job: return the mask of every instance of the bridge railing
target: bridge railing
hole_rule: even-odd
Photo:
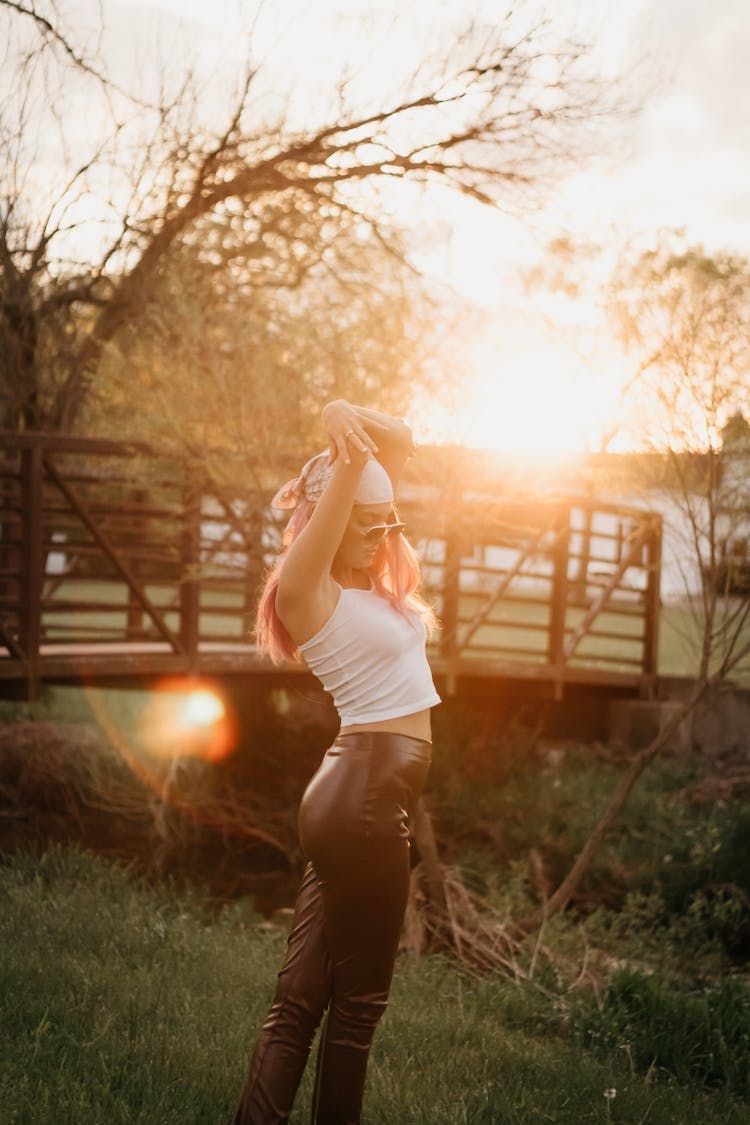
[[[462,515],[437,535],[425,527],[419,544],[428,590],[434,596],[443,627],[436,650],[450,680],[463,670],[498,672],[502,664],[522,663],[528,672],[561,682],[577,678],[598,679],[628,675],[650,680],[657,672],[661,522],[658,515],[626,507],[571,498],[522,502],[492,497],[463,506]]]
[[[163,668],[199,671],[208,651],[233,655],[238,668],[258,666],[252,643],[252,625],[261,573],[278,546],[281,528],[262,493],[222,488],[214,481],[141,446],[49,435],[0,433],[0,680],[25,680],[31,693],[54,660],[56,668],[98,658],[101,671],[131,668],[137,654],[158,653]],[[400,511],[423,560],[426,594],[435,604],[442,628],[430,656],[452,687],[462,673],[498,675],[514,666],[561,684],[576,677],[646,679],[655,676],[657,659],[661,522],[653,512],[573,498],[509,500],[491,480],[480,485],[454,471],[442,480],[423,463],[421,474],[406,475]]]
[[[180,659],[180,667],[196,661],[201,643],[249,643],[254,599],[262,560],[264,534],[259,529],[261,514],[251,496],[227,495],[218,485],[137,445],[36,434],[0,434],[0,659],[7,658],[0,672],[36,681],[43,672],[44,658],[52,653],[98,648],[101,653],[157,645]]]

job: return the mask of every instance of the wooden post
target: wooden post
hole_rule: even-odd
[[[548,651],[548,660],[554,671],[554,692],[556,700],[562,698],[564,668],[565,664],[564,648],[566,616],[568,596],[568,570],[570,527],[570,511],[568,507],[561,507],[555,517],[555,540],[552,550],[553,569],[550,608]]]
[[[442,633],[440,641],[440,651],[446,670],[446,694],[450,696],[455,694],[457,685],[456,680],[459,650],[458,641],[458,623],[460,596],[460,573],[461,549],[459,537],[455,529],[451,529],[444,538],[445,550],[443,569],[442,606]]]
[[[264,576],[263,541],[263,519],[261,513],[250,508],[245,524],[244,543],[247,562],[244,574],[243,587],[242,637],[251,639],[254,629],[256,611]]]
[[[194,473],[188,470],[183,495],[183,524],[181,533],[180,606],[180,640],[192,663],[197,660],[199,653],[200,597],[200,570],[201,506],[202,495]]]
[[[126,636],[128,640],[143,640],[143,607],[131,587],[127,587]],[[137,544],[142,543],[144,534],[148,528],[146,522],[140,514],[133,519],[132,530],[132,539]],[[141,507],[145,507],[148,498],[145,490],[139,489],[134,492],[134,498]],[[141,567],[137,558],[131,561],[131,571],[135,577],[141,577]]]
[[[580,531],[582,540],[581,551],[579,556],[575,581],[575,590],[576,600],[585,607],[588,582],[588,571],[590,559],[592,530],[592,520],[593,512],[591,503],[587,501],[582,507],[583,513],[583,526]]]
[[[160,609],[150,598],[143,583],[139,581],[98,524],[96,519],[81,500],[70,483],[63,478],[49,458],[44,458],[43,462],[47,476],[60,492],[105,556],[139,599],[160,633],[170,644],[174,652],[184,654],[181,639],[170,630]]]
[[[647,690],[649,695],[653,693],[654,684],[658,671],[659,625],[661,600],[660,595],[661,555],[662,537],[662,518],[653,515],[646,544],[647,580],[645,594],[645,622],[643,652],[643,672],[647,680]]]
[[[44,564],[42,504],[43,494],[43,451],[40,443],[36,442],[21,450],[21,584],[20,641],[27,667],[27,697],[32,700],[39,697],[39,663],[41,636],[41,608]]]

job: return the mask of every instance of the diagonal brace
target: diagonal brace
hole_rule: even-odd
[[[47,473],[115,568],[153,621],[158,630],[171,646],[174,652],[181,655],[186,653],[178,637],[170,630],[158,608],[152,603],[145,590],[127,565],[118,556],[116,551],[104,534],[98,527],[71,486],[67,484],[49,459],[45,456],[44,463]]]
[[[549,529],[545,527],[540,530],[518,557],[510,570],[505,573],[487,600],[480,608],[474,617],[467,625],[460,642],[460,648],[465,648],[476,632],[486,620],[494,607],[504,596],[514,578],[520,573],[522,568],[530,557],[537,551],[545,535]]]
[[[638,561],[638,554],[651,529],[646,525],[639,530],[630,541],[629,546],[609,580],[592,603],[581,622],[568,639],[564,647],[563,656],[566,661],[571,657],[586,634],[595,617],[602,611],[617,587],[626,570]]]

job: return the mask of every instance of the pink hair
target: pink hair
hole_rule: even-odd
[[[375,590],[392,604],[396,610],[406,617],[410,613],[417,613],[423,620],[429,633],[436,625],[433,609],[416,593],[421,577],[420,563],[415,550],[403,535],[396,533],[383,539],[373,559],[370,571]],[[298,648],[279,618],[276,609],[276,597],[286,549],[291,545],[309,521],[315,506],[313,502],[303,498],[297,507],[282,537],[282,553],[267,576],[258,607],[255,632],[258,651],[269,656],[276,663],[301,660]]]

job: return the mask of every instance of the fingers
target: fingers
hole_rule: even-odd
[[[356,433],[350,431],[350,433],[338,434],[333,437],[336,450],[336,456],[332,459],[332,463],[339,455],[345,464],[350,464],[352,459],[352,454],[359,455],[367,455],[369,450],[362,440]]]
[[[378,446],[349,405],[342,400],[328,405],[324,410],[323,417],[329,436],[330,461],[332,465],[340,457],[348,465],[351,461],[351,452],[378,454]]]
[[[374,453],[377,452],[377,446],[361,427],[351,428],[346,434],[345,439],[353,449],[357,449],[362,453],[370,452]]]
[[[369,451],[375,455],[378,451],[378,446],[374,440],[363,427],[360,426],[355,429],[356,434],[364,444]]]
[[[345,433],[345,439],[349,447],[363,453],[368,453],[376,454],[378,451],[378,446],[359,422],[353,420],[349,422],[349,427]]]
[[[353,429],[342,433],[338,432],[330,435],[329,451],[330,455],[330,463],[334,464],[340,456],[345,464],[351,464],[351,452],[363,454],[377,453],[378,447],[365,432]]]

